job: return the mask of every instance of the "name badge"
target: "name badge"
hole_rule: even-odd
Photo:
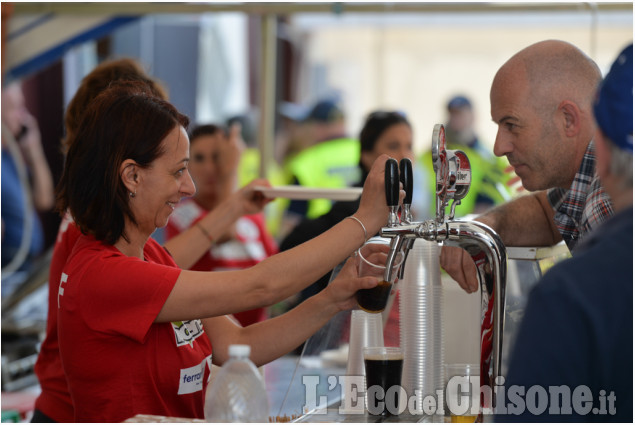
[[[180,370],[180,378],[178,394],[180,395],[184,394],[188,394],[200,391],[203,389],[203,380],[205,371],[205,367],[211,357],[212,356],[208,356],[198,365]]]

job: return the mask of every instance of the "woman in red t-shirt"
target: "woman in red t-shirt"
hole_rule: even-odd
[[[190,157],[189,170],[196,187],[196,193],[193,197],[181,201],[176,207],[166,227],[166,236],[168,240],[194,226],[221,203],[230,197],[236,191],[238,165],[241,152],[237,149],[228,149],[226,145],[233,142],[225,134],[222,128],[210,124],[196,127],[190,133]],[[278,252],[276,243],[266,230],[263,213],[241,216],[233,223],[226,227],[225,233],[213,241],[214,243],[190,269],[204,271],[240,270],[253,266],[268,257]],[[233,314],[242,325],[246,326],[266,319],[266,308],[259,308]]]
[[[328,288],[282,316],[242,328],[225,315],[269,305],[298,292],[344,259],[386,224],[388,213],[384,193],[385,154],[376,161],[367,178],[359,208],[350,221],[346,219],[327,232],[287,252],[273,256],[246,270],[209,273],[179,269],[169,254],[149,237],[157,227],[165,226],[176,204],[184,197],[191,197],[195,190],[188,171],[189,142],[185,129],[189,120],[168,103],[148,94],[142,84],[109,87],[89,105],[67,157],[64,172],[58,187],[59,211],[69,211],[83,235],[78,239],[63,270],[58,289],[58,326],[61,358],[78,421],[118,422],[139,413],[203,418],[203,390],[209,363],[222,364],[227,358],[227,345],[241,342],[252,346],[252,359],[258,366],[285,354],[325,324],[337,312],[355,307],[355,291],[377,285],[376,279],[356,277],[354,262],[350,260]]]
[[[66,212],[60,225],[49,270],[49,301],[46,336],[41,345],[37,361],[34,368],[42,391],[36,400],[32,422],[72,422],[74,418],[73,404],[60,358],[57,323],[58,303],[58,289],[63,269],[72,250],[81,233],[70,215]],[[166,242],[164,246],[170,253],[179,268],[190,268],[198,258],[209,249],[210,239],[219,238],[236,219],[245,214],[253,214],[262,211],[262,200],[253,199],[252,186],[265,183],[258,179],[230,196],[202,218],[195,227],[188,229]],[[155,96],[166,99],[165,91],[159,83],[148,76],[140,65],[132,59],[124,58],[106,62],[98,66],[86,76],[69,104],[65,114],[66,137],[63,142],[63,147],[66,152],[75,139],[83,113],[94,98],[116,81],[134,81],[145,84],[150,92]],[[221,146],[221,155],[226,156],[236,155],[239,151],[239,131],[232,129]]]

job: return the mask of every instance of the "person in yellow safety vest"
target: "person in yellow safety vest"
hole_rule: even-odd
[[[288,184],[296,184],[308,187],[339,188],[347,188],[360,180],[360,170],[358,166],[360,158],[360,145],[358,140],[345,136],[344,114],[334,100],[323,100],[316,103],[309,113],[295,119],[302,122],[310,136],[311,144],[296,154],[285,159],[283,170],[288,179]],[[313,199],[306,201],[293,200],[289,203],[284,215],[284,221],[277,237],[282,237],[303,218],[315,218],[328,212],[331,208],[332,202],[326,199]]]
[[[507,200],[511,199],[511,190],[506,183],[511,176],[504,171],[508,164],[506,159],[495,157],[492,152],[482,146],[473,128],[474,116],[471,102],[465,96],[455,96],[449,102],[447,108],[449,117],[445,126],[446,136],[446,148],[451,149],[458,149],[465,152],[470,162],[471,170],[471,185],[467,196],[461,200],[461,204],[456,209],[456,217],[481,212]],[[419,157],[421,162],[430,177],[430,182],[435,179],[430,150]],[[431,213],[434,217],[434,202],[432,202]]]
[[[255,124],[254,119],[252,114],[243,114],[230,117],[226,122],[226,127],[231,129],[232,125],[239,124],[241,127],[241,134],[245,144],[238,166],[238,186],[243,187],[255,179],[260,177],[260,151],[256,143]],[[277,211],[283,211],[287,204],[283,198],[277,198],[266,206],[264,210],[267,229],[271,235],[275,237],[279,229],[281,213]],[[273,186],[282,185],[287,183],[281,168],[275,162],[269,165],[266,177]]]

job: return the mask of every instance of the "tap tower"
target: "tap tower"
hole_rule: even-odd
[[[443,125],[437,124],[434,128],[432,138],[432,157],[436,178],[435,186],[436,210],[436,218],[421,222],[414,222],[410,210],[413,190],[412,165],[409,159],[403,159],[399,165],[394,159],[389,159],[386,164],[386,198],[390,209],[388,225],[381,230],[381,236],[391,238],[391,246],[387,261],[385,281],[392,282],[392,266],[399,252],[403,253],[405,259],[400,270],[402,276],[405,269],[409,254],[414,246],[415,240],[419,238],[429,241],[462,248],[470,254],[476,265],[481,295],[481,331],[480,364],[481,386],[485,385],[494,388],[494,379],[501,374],[501,360],[505,302],[506,264],[506,250],[498,234],[489,227],[479,222],[466,220],[454,220],[455,210],[470,189],[471,173],[469,159],[465,153],[459,150],[447,150],[445,143],[445,131]],[[406,192],[401,215],[398,214],[398,197],[400,180]],[[491,401],[481,398],[482,407],[491,408]],[[417,320],[411,317],[402,317],[401,320]],[[446,216],[446,209],[449,205],[450,213]],[[424,302],[433,302],[432,298]]]

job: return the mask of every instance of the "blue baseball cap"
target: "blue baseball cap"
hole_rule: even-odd
[[[327,122],[331,122],[339,120],[343,118],[344,116],[343,112],[334,100],[321,100],[315,104],[308,114],[305,119],[307,121]]]
[[[595,117],[599,127],[610,140],[621,149],[632,154],[633,150],[633,45],[631,44],[622,51],[612,65],[610,70],[598,89],[594,106]]]
[[[286,102],[282,102],[279,107],[279,110],[282,115],[299,122],[305,121],[309,121],[327,123],[336,121],[344,118],[344,114],[342,110],[339,106],[336,100],[329,99],[325,99],[317,102],[309,109],[296,104]]]
[[[471,102],[470,101],[467,97],[460,95],[454,97],[448,102],[447,107],[448,111],[455,109],[465,108],[463,107],[471,108],[472,106]]]

